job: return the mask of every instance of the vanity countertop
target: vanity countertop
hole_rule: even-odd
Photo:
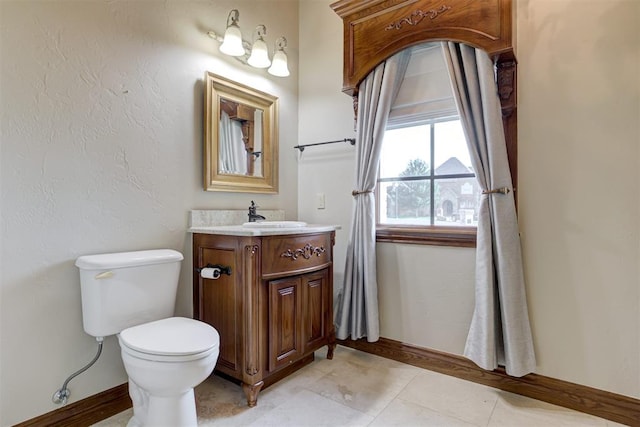
[[[284,227],[276,228],[250,228],[239,225],[200,226],[191,226],[188,231],[192,233],[212,234],[242,236],[261,236],[284,235],[290,235],[316,233],[339,230],[342,227],[338,225],[308,224],[303,227],[294,227],[288,228]]]

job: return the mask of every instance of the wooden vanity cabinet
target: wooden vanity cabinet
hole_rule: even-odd
[[[259,391],[314,360],[313,351],[328,345],[327,359],[331,359],[336,345],[333,321],[333,248],[336,234],[330,231],[318,233],[262,236],[239,236],[197,233],[193,235],[193,289],[194,317],[213,326],[220,333],[220,351],[216,367],[218,373],[242,383],[249,407],[256,405]],[[198,270],[208,265],[222,265],[231,269],[231,275],[223,274],[215,280],[201,278]]]

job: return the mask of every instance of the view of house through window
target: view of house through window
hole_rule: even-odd
[[[382,225],[470,226],[477,226],[479,201],[481,192],[473,170],[463,130],[459,118],[449,117],[405,125],[398,125],[386,130],[382,149],[378,182],[378,223]]]

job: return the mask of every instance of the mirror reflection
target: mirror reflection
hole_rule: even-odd
[[[219,165],[220,173],[257,176],[262,177],[262,158],[261,160],[263,110],[236,102],[230,99],[220,98],[219,145]]]
[[[208,72],[205,76],[206,83],[205,94],[204,153],[205,157],[204,178],[204,186],[206,191],[217,191],[277,193],[278,187],[278,164],[277,160],[278,146],[278,101],[276,97]]]

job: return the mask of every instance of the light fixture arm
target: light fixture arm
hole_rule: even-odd
[[[283,36],[282,36],[276,40],[275,44],[276,50],[282,50],[287,47],[287,41],[285,37]]]
[[[254,42],[259,39],[263,39],[265,37],[267,33],[266,26],[262,24],[261,24],[256,27],[254,31],[253,40]]]
[[[227,27],[232,26],[240,26],[238,25],[239,17],[239,12],[236,8],[230,11],[230,12],[227,19]]]

